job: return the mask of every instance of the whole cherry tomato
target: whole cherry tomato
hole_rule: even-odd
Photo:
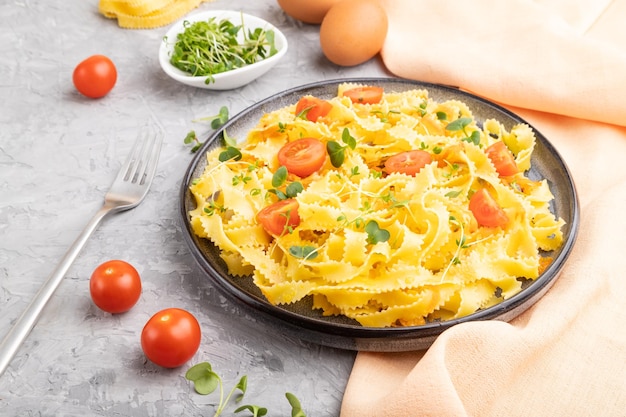
[[[168,308],[158,312],[151,317],[143,328],[141,336],[141,346],[147,358],[158,365],[167,368],[179,367],[191,359],[198,349],[201,341],[201,331],[200,326],[196,318],[186,310],[175,308]]]
[[[99,265],[93,272],[90,279],[90,292],[93,302],[101,309],[110,313],[122,313],[131,309],[140,298],[142,287],[140,276],[136,269],[130,264],[121,260],[110,260]]]
[[[117,80],[117,71],[115,65],[108,57],[101,55],[93,55],[78,64],[74,70],[73,75],[73,82],[77,90],[82,94],[91,98],[99,98],[104,96],[110,92],[114,86]]]

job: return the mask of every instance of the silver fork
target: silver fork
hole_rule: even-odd
[[[134,208],[141,203],[146,195],[154,177],[156,170],[164,134],[163,130],[156,120],[152,120],[143,127],[130,153],[105,196],[103,205],[91,220],[69,249],[55,271],[49,276],[26,309],[3,339],[0,345],[0,376],[3,374],[22,343],[31,331],[45,306],[63,279],[68,270],[92,234],[107,215]]]

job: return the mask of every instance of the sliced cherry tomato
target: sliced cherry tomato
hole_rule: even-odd
[[[384,168],[387,173],[400,173],[412,176],[414,176],[425,166],[432,162],[431,154],[423,150],[412,150],[399,153],[388,158],[384,164]]]
[[[332,104],[325,100],[320,99],[312,96],[303,96],[298,102],[296,106],[295,114],[299,117],[303,115],[310,121],[315,122],[321,117],[325,117],[329,113],[332,108]]]
[[[141,335],[141,346],[147,358],[158,365],[167,368],[179,367],[191,359],[198,349],[201,341],[201,328],[196,318],[188,311],[176,308],[169,308],[160,311],[153,315],[144,326]]]
[[[279,163],[287,168],[288,172],[296,175],[302,178],[309,176],[320,169],[326,160],[326,147],[320,140],[308,137],[295,140],[287,143],[278,151],[278,159]]]
[[[382,87],[368,86],[363,87],[359,87],[347,90],[343,92],[343,96],[348,97],[353,103],[370,104],[375,104],[380,102],[382,98],[384,89]]]
[[[90,279],[90,293],[94,304],[104,311],[111,313],[122,313],[131,309],[137,302],[141,296],[142,286],[140,276],[136,269],[130,264],[121,260],[110,260],[99,265],[93,272]]]
[[[101,55],[93,55],[78,64],[75,68],[73,74],[73,82],[77,90],[82,94],[91,98],[99,98],[104,96],[110,92],[114,86],[117,80],[117,71],[115,65],[108,57]]]
[[[257,213],[256,219],[264,228],[268,233],[279,236],[287,232],[288,227],[297,227],[300,223],[300,218],[298,212],[299,205],[296,199],[284,199],[265,207]]]
[[[519,172],[515,159],[513,155],[504,142],[498,141],[486,148],[485,152],[495,166],[496,170],[500,176],[512,176]]]
[[[474,193],[471,197],[469,203],[469,208],[479,225],[487,227],[504,227],[508,222],[508,218],[506,214],[496,201],[484,187]]]

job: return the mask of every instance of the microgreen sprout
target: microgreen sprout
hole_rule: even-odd
[[[186,372],[185,377],[194,383],[194,388],[199,394],[206,395],[210,394],[218,388],[220,393],[219,400],[214,417],[221,415],[234,393],[238,390],[242,393],[236,398],[235,402],[240,402],[245,394],[247,387],[247,376],[244,375],[239,381],[231,390],[224,399],[224,389],[222,380],[220,376],[212,370],[211,364],[207,362],[203,362],[193,366]]]
[[[201,118],[193,120],[193,122],[210,122],[211,127],[214,131],[220,128],[229,120],[229,114],[227,106],[222,106],[219,111],[217,115],[206,117]],[[190,130],[184,139],[184,143],[188,145],[192,144],[191,152],[194,153],[204,144],[198,138],[196,133],[194,130]],[[224,132],[225,137],[227,132]]]
[[[206,85],[214,81],[214,75],[255,63],[277,53],[274,40],[274,31],[260,28],[248,31],[244,28],[242,15],[242,25],[237,25],[226,19],[219,21],[214,17],[204,21],[192,22],[184,21],[184,32],[177,35],[177,39],[170,57],[170,63],[177,68],[194,76],[207,76]],[[241,30],[243,34],[243,41],[239,41],[238,34]]]
[[[231,160],[237,161],[242,159],[242,155],[240,151],[235,147],[231,146],[227,146],[226,149],[219,154],[218,158],[220,162],[225,162]]]
[[[291,417],[306,417],[306,415],[302,409],[300,402],[298,399],[294,394],[287,392],[285,395],[289,403],[292,407],[292,410]]]
[[[462,131],[465,136],[462,140],[472,143],[477,146],[481,145],[480,144],[480,131],[476,130],[468,134],[466,127],[472,123],[473,119],[470,117],[460,117],[447,125],[445,130],[452,131]]]
[[[190,367],[185,375],[186,379],[193,382],[195,391],[199,394],[203,395],[207,395],[212,393],[219,388],[220,395],[218,403],[213,417],[219,417],[225,409],[234,394],[239,390],[239,394],[234,402],[239,403],[242,401],[247,389],[247,375],[242,376],[237,384],[233,387],[225,399],[222,378],[212,369],[210,362],[203,362]],[[291,417],[306,417],[299,400],[294,394],[287,392],[285,395],[292,408]],[[253,417],[261,417],[267,415],[268,411],[265,407],[254,405],[242,405],[233,411],[236,413],[247,410],[251,412]]]
[[[371,244],[375,244],[381,242],[386,242],[390,237],[390,233],[385,229],[380,228],[378,224],[375,220],[369,220],[365,226],[365,231],[368,235],[367,242]]]
[[[317,256],[317,250],[315,247],[308,245],[298,246],[294,245],[289,248],[289,253],[296,258],[300,259],[309,260],[315,259]]]
[[[330,158],[332,164],[335,168],[339,168],[343,163],[345,159],[345,149],[349,148],[353,150],[355,149],[357,144],[356,140],[350,133],[349,128],[344,128],[342,132],[342,138],[343,145],[335,141],[327,141],[327,152]]]
[[[193,122],[209,122],[212,129],[216,130],[223,126],[227,122],[229,118],[229,112],[227,106],[222,106],[219,110],[218,114],[212,116],[204,117],[198,119],[194,119]]]
[[[310,110],[315,107],[315,104],[303,108],[299,113],[298,113],[294,116],[297,118],[304,119],[302,120],[307,120],[307,116]]]
[[[267,190],[271,193],[276,195],[280,199],[278,200],[283,200],[297,196],[301,192],[303,191],[303,185],[298,181],[293,181],[287,185],[284,192],[278,189],[282,186],[287,182],[288,176],[288,171],[286,167],[281,165],[273,175],[272,178],[272,183],[273,189]]]

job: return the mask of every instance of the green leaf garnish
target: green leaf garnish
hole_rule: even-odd
[[[328,155],[329,155],[332,164],[335,168],[339,168],[343,163],[345,159],[345,151],[344,147],[335,141],[328,141],[326,146]]]
[[[266,415],[268,411],[266,408],[253,405],[244,405],[234,410],[235,414],[245,410],[252,412],[252,417],[261,417]]]
[[[277,188],[281,186],[286,182],[288,175],[288,171],[286,167],[281,165],[273,175],[272,180],[272,187]]]
[[[215,391],[220,383],[220,378],[214,371],[213,373],[210,363],[206,362],[202,362],[192,367],[186,372],[185,377],[194,383],[194,388],[199,394],[206,395]]]
[[[466,127],[472,123],[473,119],[469,117],[463,117],[457,119],[450,123],[446,126],[446,130],[451,131],[462,131]]]
[[[350,133],[348,129],[349,128],[344,128],[342,132],[342,140],[350,149],[354,150],[356,147],[356,140]]]
[[[260,28],[246,31],[243,24],[237,25],[226,19],[218,21],[214,16],[208,20],[194,22],[184,21],[184,31],[178,35],[170,57],[170,63],[177,68],[194,76],[207,76],[206,84],[209,84],[214,81],[213,75],[249,65],[264,59],[277,53],[277,49],[274,41],[275,35],[273,31]],[[240,31],[244,36],[238,36]]]
[[[306,245],[304,246],[294,246],[289,247],[289,253],[296,258],[300,259],[304,259],[311,260],[317,258],[317,250],[315,247]]]
[[[300,402],[296,396],[291,393],[287,392],[285,395],[288,401],[292,408],[292,411],[291,416],[294,417],[306,417],[306,415],[302,409]]]
[[[303,187],[301,183],[297,181],[295,181],[291,183],[286,187],[285,195],[286,193],[287,198],[292,198],[296,197],[299,193],[303,191]]]
[[[226,149],[219,154],[218,158],[220,162],[225,162],[231,160],[237,161],[242,159],[242,155],[240,151],[236,147],[230,146],[229,145]]]
[[[390,237],[390,233],[385,229],[381,229],[376,221],[370,219],[365,226],[365,231],[368,235],[367,242],[371,244],[375,244],[381,242],[386,242]]]

